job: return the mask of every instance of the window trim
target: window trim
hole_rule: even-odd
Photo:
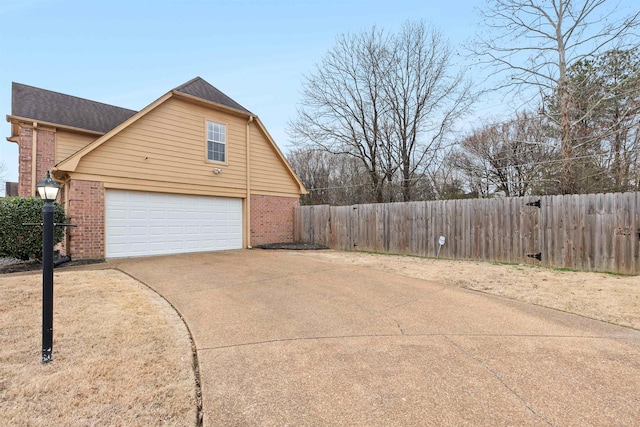
[[[205,163],[211,163],[227,165],[228,161],[228,124],[224,122],[219,121],[207,118],[205,118],[204,130],[205,134],[205,142],[204,146],[205,156]],[[209,131],[209,123],[224,126],[224,143],[213,140],[210,141],[212,142],[220,144],[224,144],[224,161],[216,160],[209,158],[209,144],[210,140],[208,139]]]

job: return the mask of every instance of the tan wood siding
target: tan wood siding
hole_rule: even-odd
[[[235,197],[244,198],[246,195],[246,189],[241,189],[207,185],[199,185],[192,183],[181,183],[175,182],[168,186],[165,182],[154,180],[146,180],[99,175],[87,174],[79,174],[72,171],[71,178],[81,180],[99,180],[104,183],[105,188],[157,192],[165,192],[179,194],[203,195],[227,197]]]
[[[287,167],[283,163],[263,132],[254,124],[252,123],[250,127],[250,138],[251,150],[250,154],[251,186],[251,193],[254,194],[296,196],[300,194],[300,189],[293,177],[290,174]]]
[[[139,120],[123,130],[82,158],[73,176],[89,176],[104,182],[107,188],[135,189],[143,191],[158,191],[239,197],[246,196],[246,146],[245,139],[246,119],[176,99],[169,99]],[[206,161],[206,120],[212,120],[227,125],[227,163]],[[214,167],[223,170],[220,174],[213,174]]]
[[[70,131],[58,129],[56,132],[55,141],[55,162],[57,163],[67,158],[91,142],[97,139],[97,135],[88,135]]]

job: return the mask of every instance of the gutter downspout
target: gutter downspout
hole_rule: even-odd
[[[35,197],[36,187],[36,183],[39,181],[36,181],[37,165],[37,137],[38,133],[37,129],[38,123],[33,121],[32,146],[32,151],[31,155],[32,159],[31,168],[31,180],[30,191],[31,197]]]
[[[246,246],[249,250],[252,248],[251,243],[251,197],[250,190],[251,186],[250,155],[250,124],[254,121],[254,117],[251,115],[246,125],[246,200],[245,206],[246,212],[245,221],[247,234],[246,239]]]

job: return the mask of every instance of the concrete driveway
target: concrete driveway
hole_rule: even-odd
[[[204,426],[337,425],[382,426],[403,425],[472,426],[640,426],[640,332],[565,313],[448,286],[361,267],[339,265],[314,259],[303,252],[247,250],[119,260],[109,262],[158,291],[182,314],[196,341],[203,390]]]

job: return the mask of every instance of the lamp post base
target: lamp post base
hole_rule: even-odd
[[[43,349],[42,356],[42,363],[45,364],[52,361],[52,348],[47,348],[49,349]]]

